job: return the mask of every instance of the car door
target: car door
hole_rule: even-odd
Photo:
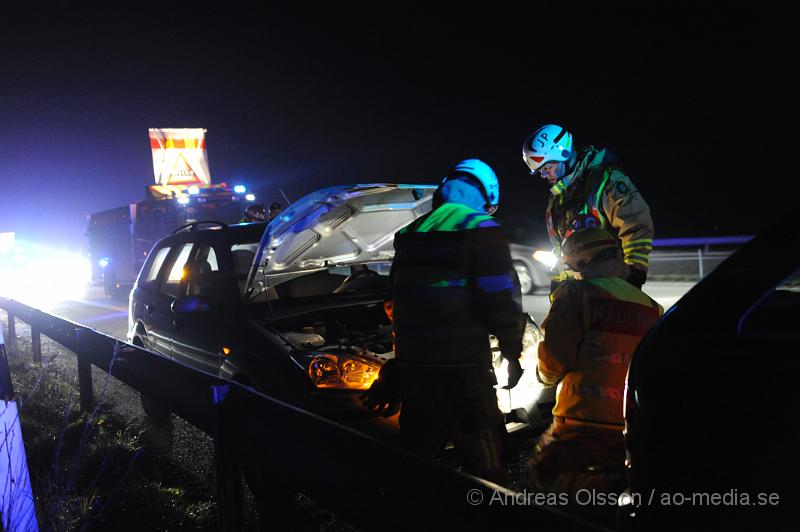
[[[188,270],[188,281],[186,285],[186,296],[197,299],[198,303],[190,305],[174,315],[173,349],[175,354],[188,362],[195,367],[214,373],[218,371],[221,358],[220,353],[223,342],[222,336],[228,322],[235,310],[225,303],[231,300],[230,295],[225,293],[236,289],[236,283],[227,261],[220,261],[225,251],[221,246],[204,243],[199,245]]]
[[[158,244],[149,255],[144,265],[134,288],[130,302],[129,315],[129,338],[140,337],[145,348],[166,354],[169,349],[169,342],[167,334],[167,325],[155,311],[161,279],[166,275],[167,265],[171,263],[175,254],[173,245],[167,242]],[[138,333],[140,323],[143,324],[146,334],[142,335]]]
[[[145,306],[145,311],[148,315],[149,326],[147,329],[149,342],[156,351],[171,357],[176,355],[174,347],[174,337],[177,329],[175,317],[172,308],[174,301],[186,293],[187,279],[187,267],[195,245],[191,242],[186,242],[175,246],[160,274],[160,281],[151,301]]]

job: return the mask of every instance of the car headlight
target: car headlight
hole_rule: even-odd
[[[559,260],[553,252],[541,250],[538,250],[533,253],[532,258],[537,261],[545,265],[550,269],[554,267]]]
[[[354,357],[342,354],[320,354],[314,356],[311,360],[308,367],[308,375],[316,388],[334,389],[367,390],[378,376],[381,366]]]

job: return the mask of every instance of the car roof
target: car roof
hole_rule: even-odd
[[[223,224],[205,225],[205,222],[199,222],[203,224],[181,229],[166,236],[159,240],[159,244],[170,243],[204,241],[235,240],[252,240],[254,243],[259,241],[268,223],[266,222],[245,223],[229,225]]]

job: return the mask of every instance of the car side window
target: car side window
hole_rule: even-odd
[[[233,264],[233,269],[238,285],[240,294],[244,293],[247,276],[249,274],[250,268],[255,257],[258,247],[258,243],[238,243],[231,246],[230,252]]]
[[[218,296],[220,279],[219,275],[214,274],[220,271],[217,255],[213,247],[206,245],[202,245],[198,250],[189,275],[187,291],[187,295],[197,295],[206,297],[212,300],[216,300]]]
[[[156,251],[150,264],[145,277],[145,281],[149,283],[156,281],[159,273],[168,254],[171,249],[169,246],[165,246]]]
[[[164,281],[161,287],[161,291],[177,298],[186,293],[185,292],[187,276],[188,272],[186,268],[194,243],[186,243],[181,247],[179,252],[170,269],[167,277]]]

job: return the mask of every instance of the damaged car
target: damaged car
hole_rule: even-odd
[[[365,184],[328,187],[305,196],[268,223],[227,225],[215,222],[198,222],[179,229],[156,244],[144,264],[129,299],[129,341],[196,368],[245,385],[308,410],[350,423],[376,417],[362,404],[361,397],[377,377],[382,365],[393,357],[392,327],[382,305],[388,296],[394,234],[430,210],[435,185]],[[509,430],[545,423],[554,401],[554,390],[537,382],[534,371],[526,371],[514,390],[502,390],[508,375],[495,338],[490,338],[498,382],[498,406],[509,415]],[[537,344],[543,337],[533,320],[529,319],[524,341],[523,367],[535,368]],[[146,413],[156,418],[168,415],[157,403],[143,396]],[[396,416],[383,422],[396,425]]]

